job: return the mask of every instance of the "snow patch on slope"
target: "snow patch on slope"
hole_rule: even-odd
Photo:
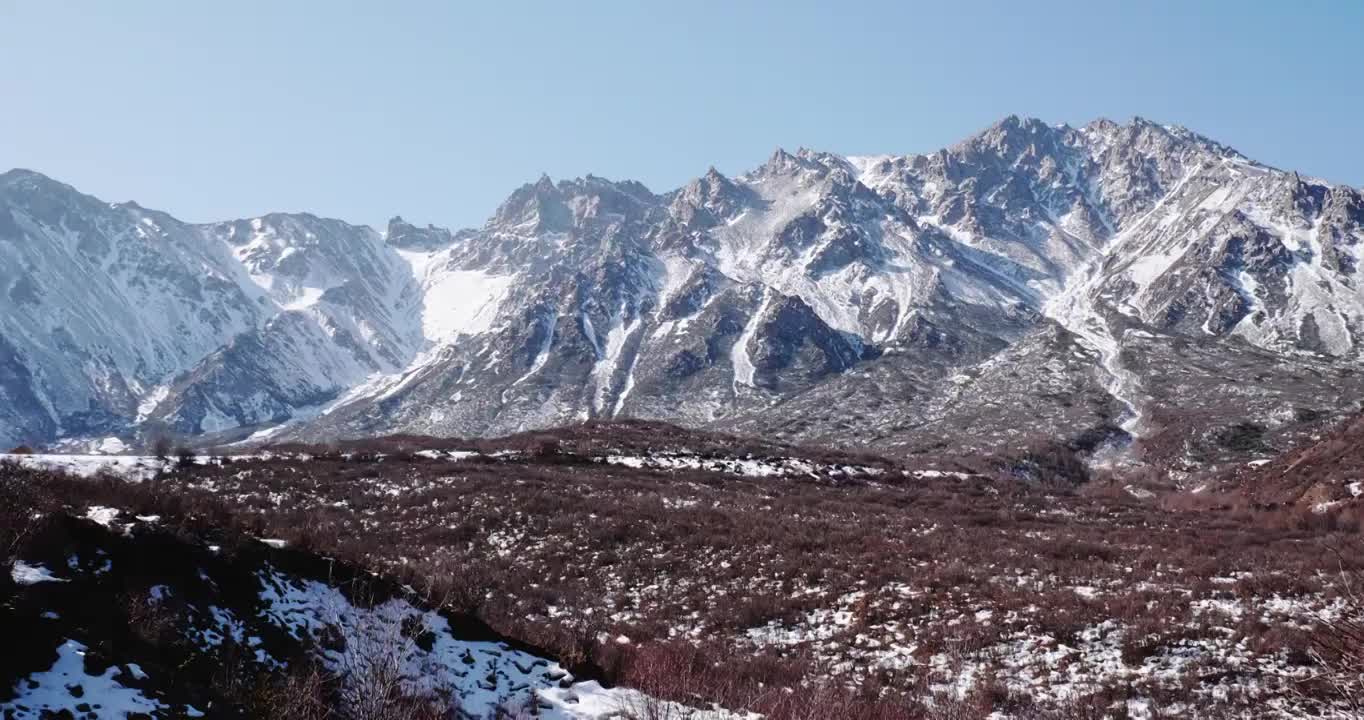
[[[0,454],[0,462],[13,462],[25,467],[37,469],[59,471],[82,477],[92,477],[102,472],[107,472],[118,476],[136,480],[143,480],[152,478],[161,470],[165,463],[157,458],[145,456],[77,455],[45,454]]]
[[[450,267],[451,249],[428,253],[399,250],[398,254],[409,266],[415,280],[422,291],[421,322],[423,336],[431,343],[447,342],[462,334],[476,334],[490,329],[516,280],[517,275],[496,275],[479,270],[454,269]]]
[[[37,720],[42,717],[60,715],[66,717],[86,717],[88,708],[99,708],[98,713],[100,717],[120,717],[157,714],[167,706],[144,695],[140,690],[123,685],[118,679],[125,676],[136,679],[136,672],[112,665],[99,675],[87,674],[84,660],[89,648],[75,640],[67,640],[57,648],[57,659],[48,670],[31,674],[17,684],[18,696],[13,700],[0,705],[4,717],[16,720]],[[186,714],[196,715],[192,708],[186,708]],[[73,695],[72,688],[79,688],[79,692]]]
[[[592,375],[594,387],[593,408],[596,413],[601,414],[605,408],[612,384],[612,380],[619,367],[627,339],[635,333],[641,325],[638,316],[625,325],[617,314],[613,319],[600,359],[594,364]]]
[[[459,698],[462,710],[474,717],[492,717],[500,707],[511,707],[531,697],[541,706],[545,720],[603,720],[640,703],[645,697],[630,689],[607,689],[594,682],[573,682],[571,674],[558,663],[513,649],[502,643],[457,640],[447,620],[438,613],[419,608],[402,599],[392,599],[372,606],[354,605],[333,586],[310,580],[300,580],[271,569],[260,574],[262,617],[298,639],[323,637],[333,627],[345,641],[338,649],[320,644],[323,664],[334,670],[363,668],[367,657],[391,658],[397,663],[404,686],[413,693],[447,694]],[[695,710],[671,703],[659,703],[670,715],[698,720],[736,720],[742,716],[722,711]],[[418,634],[428,638],[425,650],[411,639]]]
[[[68,580],[56,577],[49,569],[40,564],[29,564],[20,560],[14,562],[11,568],[11,578],[16,585],[25,586],[48,582],[68,582]]]
[[[754,387],[754,378],[756,369],[752,362],[748,347],[762,322],[770,302],[771,290],[764,289],[762,301],[757,309],[750,318],[742,333],[736,340],[731,351],[731,357],[733,369],[733,390],[737,394],[741,385],[750,387]]]

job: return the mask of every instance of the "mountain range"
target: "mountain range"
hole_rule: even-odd
[[[1362,407],[1361,336],[1364,332],[1364,192],[1261,164],[1190,130],[1137,118],[1124,124],[1101,119],[1078,128],[1011,116],[953,146],[930,154],[870,157],[778,149],[761,167],[731,178],[712,169],[683,187],[660,195],[633,181],[540,179],[515,190],[481,228],[453,231],[394,219],[382,230],[299,213],[195,225],[133,203],[106,203],[33,171],[15,170],[0,176],[0,443],[127,445],[170,433],[206,443],[342,438],[397,433],[481,436],[608,418],[663,419],[687,426],[897,453],[1000,451],[1047,441],[1091,454],[1194,468],[1271,453]]]

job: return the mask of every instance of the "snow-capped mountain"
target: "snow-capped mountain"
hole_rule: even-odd
[[[422,296],[408,266],[373,230],[303,215],[280,215],[213,225],[190,225],[132,204],[106,204],[35,173],[15,170],[0,177],[0,283],[8,299],[0,316],[0,364],[5,370],[0,438],[16,442],[126,432],[132,427],[168,424],[182,432],[209,432],[288,419],[299,409],[324,402],[373,373],[400,371],[423,342],[417,316]]]
[[[298,214],[195,226],[131,205],[107,205],[36,174],[16,171],[0,177],[0,287],[11,301],[0,313],[1,441],[129,433],[150,428],[316,438],[400,431],[468,435],[506,432],[596,417],[645,417],[802,439],[909,448],[962,444],[981,448],[1047,437],[1092,447],[1112,437],[1164,438],[1196,411],[1202,424],[1249,422],[1292,431],[1299,416],[1327,417],[1355,404],[1364,302],[1355,274],[1364,240],[1362,192],[1265,166],[1187,130],[1137,119],[1124,125],[1102,120],[1078,129],[1011,117],[955,146],[927,155],[864,157],[778,150],[762,167],[733,178],[711,170],[680,189],[659,196],[635,182],[541,179],[514,192],[481,229],[453,232],[392,221],[384,232]],[[1229,369],[1255,368],[1258,386]]]

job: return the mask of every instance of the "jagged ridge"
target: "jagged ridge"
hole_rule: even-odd
[[[1128,434],[1151,435],[1164,401],[1127,350],[1138,332],[1161,338],[1159,353],[1187,342],[1219,344],[1230,355],[1248,346],[1286,358],[1311,353],[1330,365],[1357,363],[1364,305],[1356,280],[1364,205],[1359,192],[1260,165],[1189,130],[1136,119],[1126,125],[1100,120],[1078,129],[1011,117],[955,146],[927,155],[870,158],[778,150],[761,168],[731,179],[714,170],[677,190],[658,196],[639,184],[592,177],[555,183],[544,177],[515,191],[482,229],[453,232],[392,220],[385,234],[300,214],[194,227],[131,205],[108,206],[33,173],[9,173],[0,187],[0,250],[19,272],[0,276],[14,308],[0,315],[0,360],[10,370],[0,388],[13,407],[0,435],[12,441],[147,431],[165,423],[178,432],[244,434],[292,419],[273,435],[347,436],[396,431],[459,434],[499,433],[593,417],[636,416],[813,439],[909,447],[939,437],[991,407],[993,369],[1004,362],[1031,376],[1065,358],[1079,360],[1021,398],[1047,420],[1031,434],[1068,438],[1120,424]],[[65,305],[55,299],[78,272],[93,280]],[[82,332],[68,341],[49,320],[66,314]],[[993,440],[1013,443],[1030,433],[990,431]]]

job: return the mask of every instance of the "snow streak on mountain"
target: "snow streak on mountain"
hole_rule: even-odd
[[[632,181],[540,179],[515,191],[481,229],[454,232],[392,220],[385,232],[306,215],[283,215],[197,226],[130,204],[106,204],[33,172],[13,171],[0,177],[0,441],[14,443],[172,432],[229,439],[357,436],[400,431],[452,435],[502,433],[589,418],[640,417],[792,438],[910,449],[951,443],[988,448],[1044,436],[1093,447],[1111,440],[1159,438],[1195,408],[1211,422],[1282,425],[1297,412],[1341,412],[1361,354],[1364,300],[1357,278],[1364,238],[1362,192],[1261,165],[1191,131],[1136,119],[1126,125],[1100,120],[1078,129],[1011,117],[953,147],[926,155],[863,157],[778,150],[763,166],[733,179],[714,171],[661,196]],[[1255,383],[1237,374],[1256,367]]]

